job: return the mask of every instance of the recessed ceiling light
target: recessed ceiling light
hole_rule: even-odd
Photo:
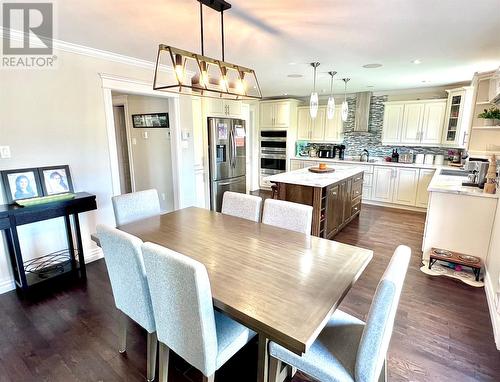
[[[425,83],[430,82],[426,80],[423,80],[420,82]]]
[[[287,64],[292,65],[296,65],[296,62],[290,62]]]
[[[423,62],[419,59],[414,59],[416,60],[413,60],[410,62],[417,65],[422,63]]]
[[[372,85],[367,85],[367,88],[374,88],[374,86]]]
[[[287,96],[288,94],[289,93],[284,93],[281,95]]]
[[[383,66],[382,64],[376,63],[370,63],[372,64],[367,64],[363,65],[363,68],[378,68]]]
[[[289,74],[288,77],[291,78],[301,78],[304,76],[301,74]]]

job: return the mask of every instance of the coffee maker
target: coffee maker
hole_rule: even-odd
[[[341,160],[344,160],[344,154],[346,147],[345,145],[335,145],[334,148],[334,157],[336,157]]]
[[[487,159],[477,158],[470,158],[465,164],[464,168],[468,173],[468,181],[462,183],[462,185],[483,188],[486,181],[486,177],[489,165],[489,161]]]

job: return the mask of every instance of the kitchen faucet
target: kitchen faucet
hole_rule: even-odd
[[[360,157],[360,161],[363,162],[369,162],[369,153],[367,149],[364,149],[361,154]],[[366,157],[366,160],[363,158]]]

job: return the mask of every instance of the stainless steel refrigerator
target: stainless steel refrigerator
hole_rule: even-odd
[[[230,191],[244,193],[246,192],[246,136],[245,121],[237,119],[213,118],[208,118],[208,136],[210,175],[210,183],[211,209],[220,212],[222,205],[222,197],[225,191]]]

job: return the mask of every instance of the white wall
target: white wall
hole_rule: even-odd
[[[112,195],[111,170],[106,129],[103,92],[99,72],[138,80],[152,82],[153,69],[85,55],[56,50],[58,68],[48,70],[0,70],[0,145],[10,145],[12,153],[12,159],[0,159],[0,169],[6,169],[63,164],[69,164],[76,191],[87,191],[97,195],[98,210],[81,215],[83,245],[88,259],[100,253],[90,239],[90,233],[94,232],[96,223],[115,224],[110,199]],[[35,257],[66,246],[61,221],[40,223],[20,230],[25,258]],[[182,151],[181,172],[183,177],[180,181],[183,191],[181,206],[189,205],[192,199],[190,186],[193,170],[193,144],[188,140]],[[0,244],[0,293],[14,286],[2,236]],[[181,96],[180,107],[173,115],[181,122],[180,127],[189,131],[192,127],[191,107],[186,107],[186,101]],[[6,203],[2,190],[0,194],[0,202]],[[191,97],[186,97],[190,104]]]
[[[486,272],[485,287],[494,331],[497,347],[500,351],[500,206],[497,206],[494,225],[493,224],[492,236],[490,244],[488,256],[486,260]]]
[[[131,165],[133,169],[135,188],[136,191],[152,188],[157,189],[159,194],[161,207],[163,211],[172,211],[174,207],[171,148],[170,129],[156,128],[133,128],[132,119],[132,115],[136,114],[153,113],[169,113],[169,99],[135,95],[127,95],[128,125],[130,128],[131,149],[132,157]]]

